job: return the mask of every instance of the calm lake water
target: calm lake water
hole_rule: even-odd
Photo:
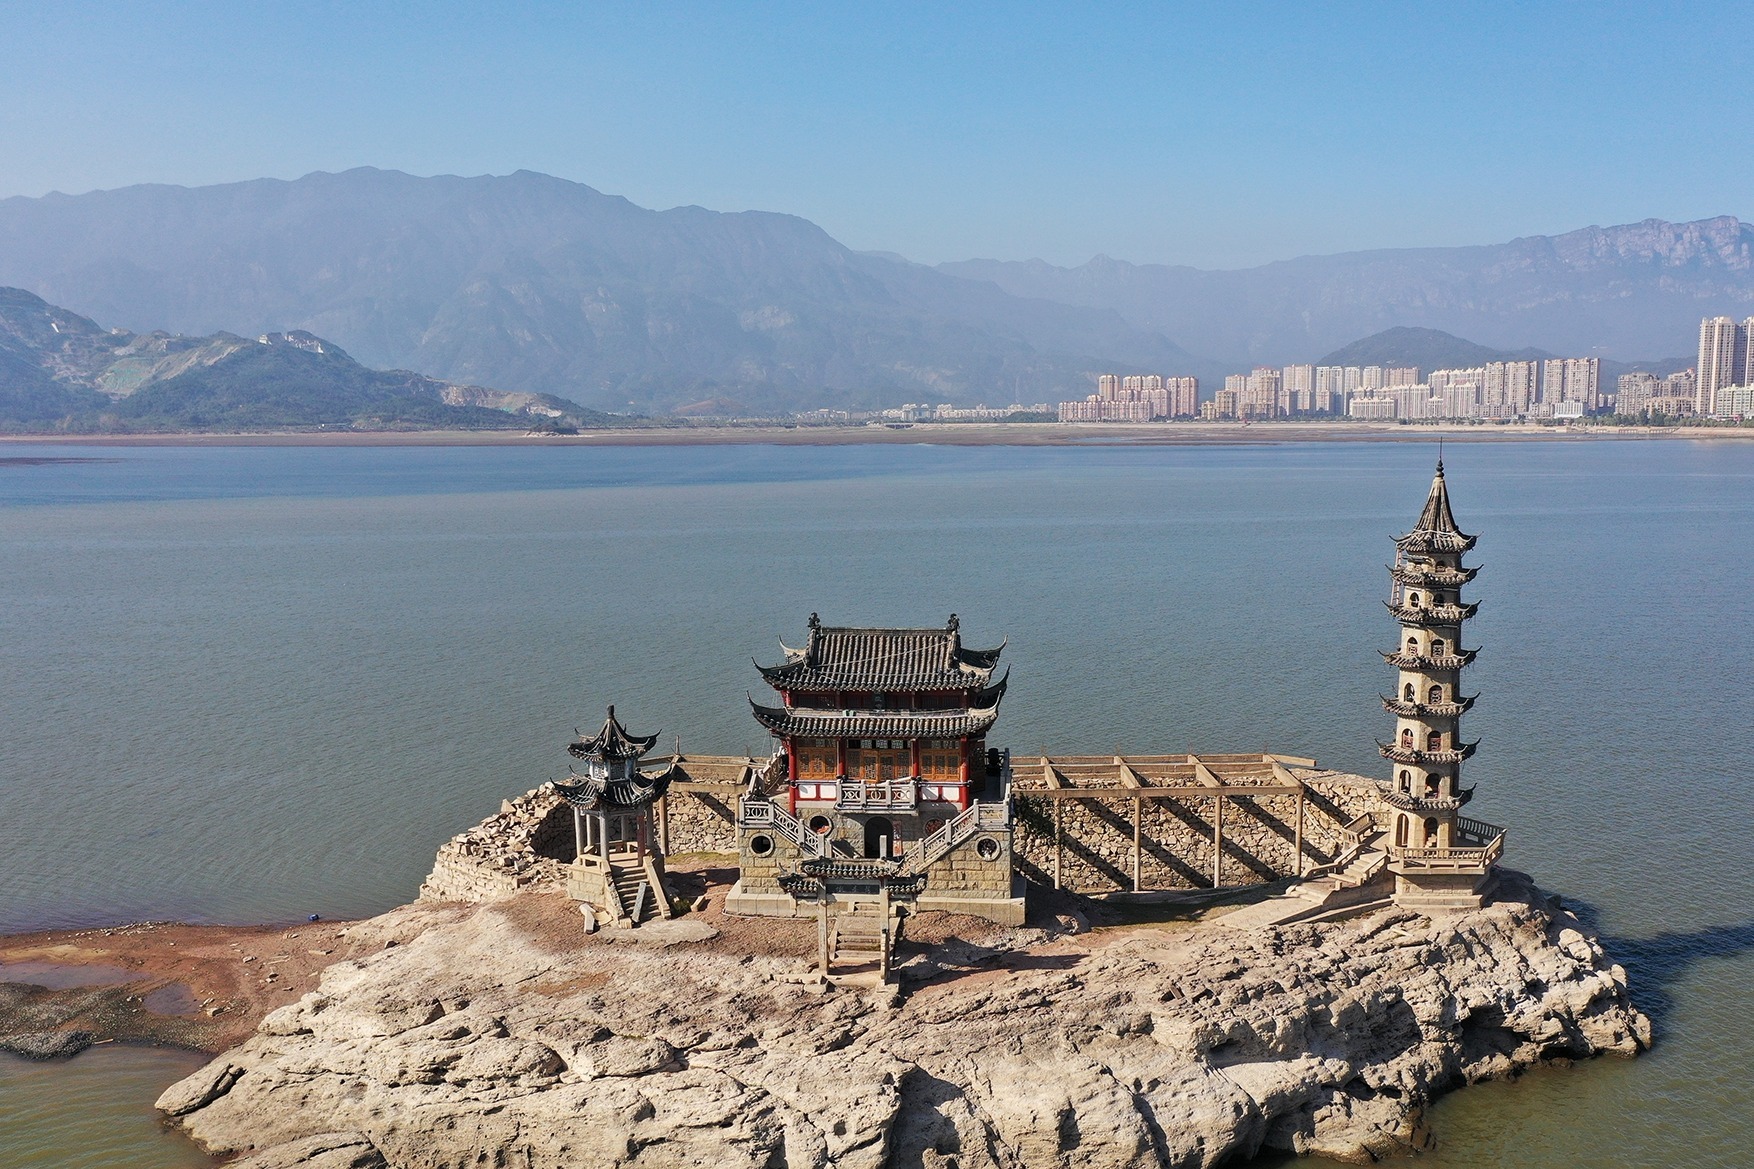
[[[749,658],[777,659],[776,637],[798,643],[810,611],[833,623],[937,624],[955,610],[971,643],[1008,641],[1014,681],[994,740],[1024,751],[1280,751],[1375,775],[1389,672],[1373,651],[1393,641],[1383,567],[1425,497],[1434,451],[1426,444],[1330,444],[1203,448],[76,448],[0,445],[0,724],[5,727],[0,929],[170,918],[238,922],[366,915],[412,898],[439,842],[567,766],[562,744],[613,701],[630,726],[702,753],[765,748],[743,694],[760,688]],[[1594,913],[1659,1026],[1659,1048],[1639,1061],[1595,1063],[1459,1093],[1440,1107],[1432,1166],[1746,1166],[1754,1156],[1754,953],[1754,786],[1747,782],[1754,632],[1754,444],[1701,441],[1452,444],[1445,459],[1461,525],[1480,534],[1475,711],[1477,815],[1511,826],[1509,862]],[[183,1055],[110,1050],[47,1069],[0,1061],[0,1163],[24,1166],[199,1165],[192,1149],[160,1134],[147,1109],[157,1090],[189,1069]],[[30,464],[3,460],[46,455],[94,460]]]

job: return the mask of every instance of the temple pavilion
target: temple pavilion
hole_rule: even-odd
[[[1478,697],[1462,694],[1462,674],[1479,652],[1461,646],[1463,623],[1474,615],[1479,605],[1461,600],[1461,588],[1473,580],[1479,569],[1465,566],[1461,558],[1475,546],[1476,537],[1462,532],[1454,519],[1440,458],[1427,500],[1412,531],[1397,539],[1388,608],[1400,625],[1400,644],[1382,655],[1398,672],[1395,694],[1382,697],[1385,708],[1396,720],[1393,740],[1377,745],[1393,767],[1375,824],[1387,839],[1388,869],[1395,875],[1395,902],[1415,908],[1467,907],[1481,904],[1504,845],[1503,829],[1459,814],[1474,792],[1461,786],[1461,767],[1478,745],[1462,740],[1461,719]]]
[[[639,737],[628,732],[609,705],[603,728],[591,739],[581,735],[566,748],[584,766],[553,786],[573,814],[576,854],[567,876],[567,892],[575,899],[586,903],[609,924],[629,927],[651,915],[669,917],[671,912],[664,882],[663,856],[654,831],[653,806],[669,785],[669,772],[643,774],[638,764],[657,742],[658,733]]]
[[[842,907],[865,900],[975,914],[1011,924],[1023,921],[1022,881],[1013,872],[1008,755],[986,747],[1007,683],[995,675],[1004,646],[981,650],[963,645],[957,616],[935,628],[858,628],[826,626],[812,613],[805,644],[796,650],[782,644],[783,662],[756,668],[778,695],[778,705],[750,701],[753,715],[775,740],[784,758],[784,783],[778,791],[751,790],[741,801],[737,823],[741,876],[725,905],[730,912],[791,916],[828,902]]]

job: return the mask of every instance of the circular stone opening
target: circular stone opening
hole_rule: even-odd
[[[827,835],[833,826],[830,818],[824,815],[817,815],[810,818],[808,825],[809,829],[819,835]]]
[[[759,857],[764,857],[771,854],[774,849],[774,842],[772,838],[764,834],[758,834],[751,837],[749,843],[749,848],[752,854]]]
[[[996,860],[1001,852],[1001,845],[997,840],[991,837],[983,837],[976,843],[976,853],[982,859],[988,861]]]

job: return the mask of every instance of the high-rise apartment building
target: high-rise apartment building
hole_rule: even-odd
[[[1389,388],[1395,388],[1420,384],[1421,380],[1421,371],[1416,367],[1390,367],[1384,370],[1384,387]]]
[[[1488,416],[1503,417],[1526,415],[1538,398],[1539,364],[1534,361],[1487,362],[1482,371],[1482,405]]]
[[[1542,364],[1541,400],[1554,408],[1563,403],[1579,403],[1585,412],[1593,411],[1601,405],[1599,387],[1600,361],[1596,358],[1561,358],[1545,360]]]
[[[1714,413],[1717,392],[1728,387],[1745,384],[1748,380],[1750,339],[1754,332],[1754,317],[1739,324],[1727,315],[1701,320],[1695,390],[1696,414],[1707,415]]]
[[[1368,391],[1376,391],[1385,387],[1385,378],[1383,366],[1364,366],[1361,372],[1361,389]]]
[[[1280,370],[1263,366],[1256,368],[1244,378],[1243,389],[1238,401],[1239,415],[1244,418],[1271,418],[1280,415],[1282,382]]]
[[[1313,364],[1287,365],[1282,371],[1282,391],[1284,398],[1284,413],[1308,413],[1314,409],[1315,377],[1316,368]]]
[[[1618,379],[1615,406],[1615,413],[1620,415],[1635,416],[1645,411],[1651,399],[1663,395],[1663,380],[1654,374],[1646,372],[1635,372],[1621,375]]]

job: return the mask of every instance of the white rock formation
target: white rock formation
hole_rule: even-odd
[[[1211,1166],[1273,1148],[1361,1160],[1427,1145],[1423,1111],[1438,1092],[1556,1058],[1635,1053],[1649,1043],[1649,1023],[1629,1002],[1624,977],[1571,915],[1547,910],[1526,886],[1523,897],[1436,922],[1391,909],[1349,922],[1246,933],[1205,927],[1106,931],[1071,939],[1023,929],[988,947],[956,942],[905,958],[902,991],[885,1000],[799,984],[800,959],[737,954],[722,942],[610,946],[593,937],[551,950],[497,902],[462,911],[412,905],[363,925],[402,943],[326,970],[318,990],[267,1017],[250,1040],[168,1091],[158,1104],[212,1151],[248,1153],[258,1169],[620,1166],[1079,1167]]]

